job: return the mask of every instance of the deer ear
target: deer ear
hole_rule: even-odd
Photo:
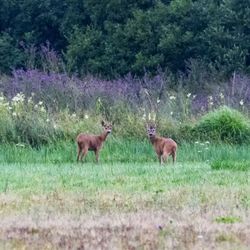
[[[101,123],[102,126],[106,125],[105,124],[104,120],[102,120]]]

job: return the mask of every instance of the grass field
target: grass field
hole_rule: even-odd
[[[250,167],[244,171],[231,168],[227,169],[212,170],[211,165],[214,161],[225,160],[235,162],[250,162],[250,146],[211,145],[207,143],[197,143],[180,145],[178,153],[177,164],[173,166],[170,160],[165,166],[159,166],[151,146],[147,141],[143,142],[120,141],[112,138],[105,144],[100,156],[100,163],[95,165],[93,154],[89,154],[85,163],[75,164],[76,150],[74,143],[67,143],[44,147],[38,150],[21,146],[1,145],[0,153],[0,248],[15,249],[54,249],[58,248],[75,249],[250,249]]]

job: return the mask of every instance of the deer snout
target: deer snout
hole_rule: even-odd
[[[111,134],[111,129],[107,130],[108,135],[110,132]]]

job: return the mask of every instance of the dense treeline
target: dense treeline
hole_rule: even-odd
[[[61,55],[68,71],[83,74],[89,73],[112,78],[130,73],[141,75],[145,71],[155,73],[159,67],[174,72],[186,70],[186,63],[191,59],[196,59],[207,66],[215,67],[227,74],[233,71],[248,71],[250,63],[250,2],[245,0],[142,0],[138,1],[130,0],[30,0],[0,0],[0,72],[9,73],[13,68],[28,67],[33,55],[33,66],[37,67],[41,66],[35,55],[42,45],[49,41],[51,47]]]

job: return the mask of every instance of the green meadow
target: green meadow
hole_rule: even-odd
[[[95,164],[94,155],[91,151],[83,163],[76,163],[76,143],[59,143],[37,149],[21,145],[0,145],[0,218],[1,222],[0,243],[0,248],[33,249],[54,249],[58,248],[75,249],[87,248],[118,249],[207,249],[213,247],[217,249],[245,249],[249,248],[250,204],[250,154],[250,146],[242,145],[211,144],[207,142],[193,142],[179,144],[177,162],[174,166],[170,158],[165,165],[160,166],[152,147],[148,141],[119,140],[111,136],[105,143],[100,155],[100,164]],[[219,162],[230,162],[230,169],[226,163],[218,168],[212,167]],[[238,168],[240,162],[244,162],[245,168]]]

